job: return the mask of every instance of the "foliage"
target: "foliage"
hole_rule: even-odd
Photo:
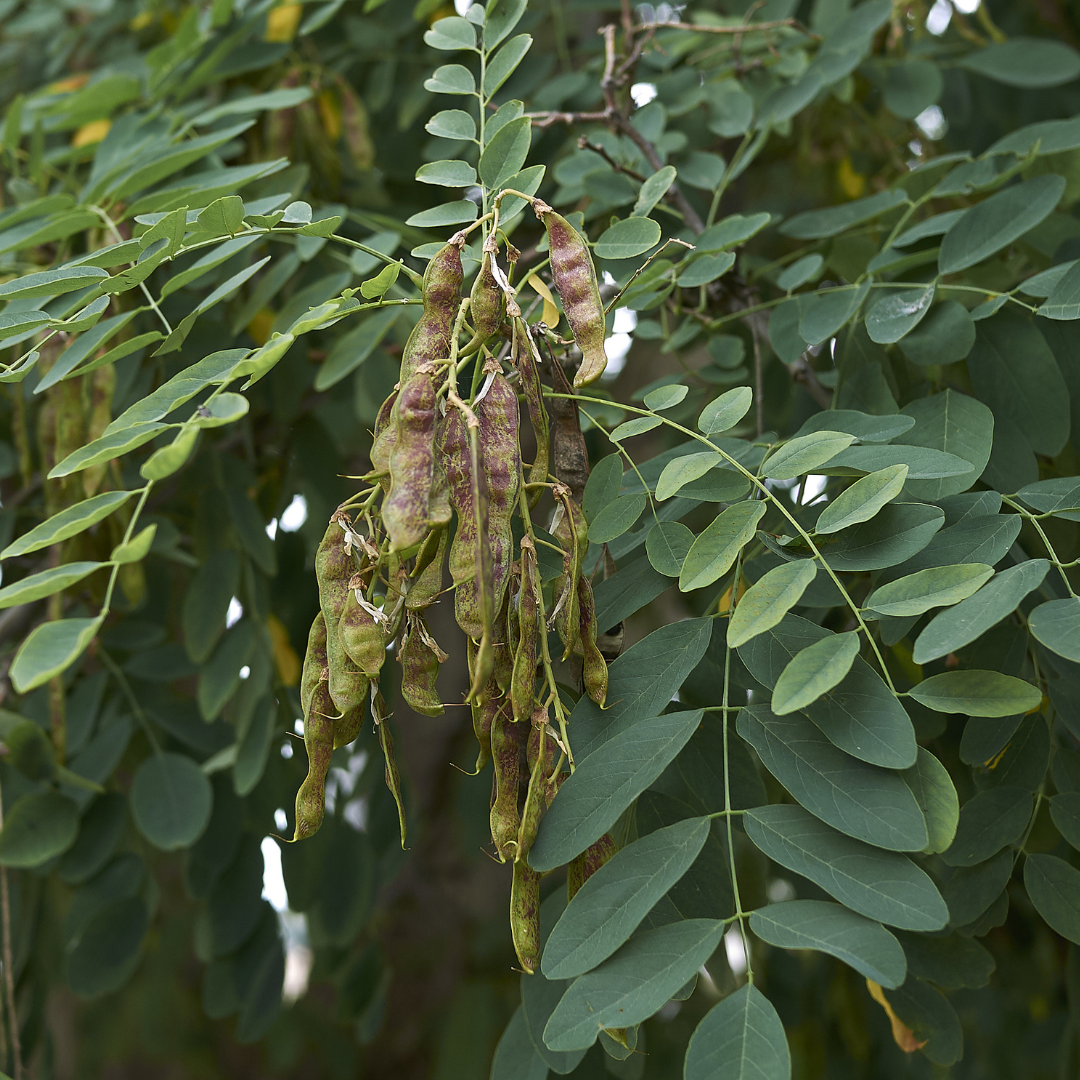
[[[1076,14],[1065,4],[984,3],[971,18],[944,0],[774,0],[673,9],[585,0],[496,0],[456,13],[435,3],[155,5],[114,0],[83,9],[0,0],[2,474],[0,623],[8,681],[1,714],[4,1055],[13,1076],[99,1075],[108,1059],[174,1058],[205,1075],[602,1076],[1066,1076],[1080,1060],[1080,476],[1080,255]],[[264,851],[280,856],[291,912],[280,918],[263,896]],[[470,712],[495,781],[471,775]],[[309,946],[311,990],[281,984]],[[434,496],[445,465],[454,522]],[[414,363],[431,396],[405,398]]]

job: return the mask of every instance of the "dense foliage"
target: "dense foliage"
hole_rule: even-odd
[[[217,0],[205,5],[0,0],[0,654],[6,675],[0,712],[0,1067],[13,1076],[621,1077],[1068,1077],[1080,1063],[1080,119],[1080,9],[1065,0],[775,0],[672,6],[585,0],[495,0],[482,4]]]

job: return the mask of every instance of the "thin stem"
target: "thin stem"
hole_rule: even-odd
[[[148,717],[142,707],[132,689],[124,673],[104,648],[98,647],[97,655],[116,680],[144,731],[155,755],[161,756],[163,751],[159,741],[153,730]]]
[[[20,1032],[16,1007],[13,962],[9,886],[6,866],[0,866],[0,921],[2,921],[2,939],[5,994],[7,1001],[7,1021],[10,1034],[11,1048],[13,1060],[13,1080],[22,1080],[23,1074]],[[3,826],[3,817],[2,796],[0,796],[0,830]]]
[[[1071,597],[1075,598],[1077,596],[1065,572],[1064,566],[1058,558],[1057,554],[1038,519],[1017,502],[1008,496],[1003,496],[1002,501],[1014,509],[1024,518],[1032,524],[1046,548],[1052,562],[1058,570],[1066,589]]]

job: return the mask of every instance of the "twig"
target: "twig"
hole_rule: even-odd
[[[712,34],[740,36],[744,34],[759,31],[765,31],[787,27],[797,30],[813,40],[821,41],[822,37],[808,29],[798,19],[788,18],[757,23],[747,23],[734,26],[717,26],[678,22],[647,22],[638,24],[637,29],[655,30],[660,29],[671,29]]]
[[[589,150],[597,154],[617,172],[622,173],[639,182],[644,182],[646,178],[640,173],[616,161],[602,145],[590,141],[587,136],[583,135],[578,138],[578,149]]]

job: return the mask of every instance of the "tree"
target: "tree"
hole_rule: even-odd
[[[11,0],[0,33],[0,294],[2,646],[0,908],[4,1067],[13,1078],[99,1075],[517,1077],[1070,1076],[1080,1060],[1080,378],[1078,28],[1072,5],[905,0],[731,0],[687,8],[585,0],[383,3],[54,6]],[[262,887],[279,859],[288,902]]]

